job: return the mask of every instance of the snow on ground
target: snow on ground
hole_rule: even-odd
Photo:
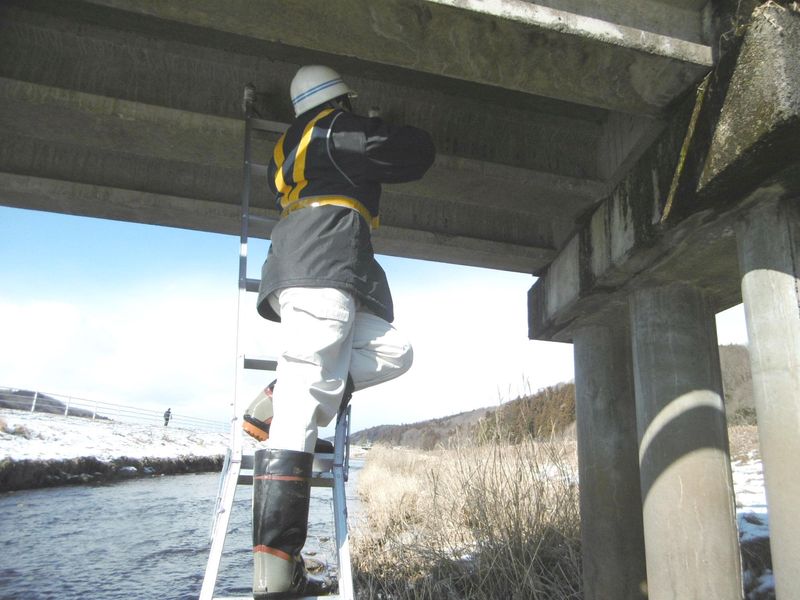
[[[767,505],[764,484],[762,463],[756,452],[749,452],[747,460],[737,460],[732,463],[733,481],[736,494],[737,509],[745,509],[749,512],[767,513]]]
[[[757,451],[749,452],[747,459],[733,461],[732,465],[740,543],[744,549],[768,544],[769,536],[769,522],[764,484],[762,461],[758,457]],[[759,573],[744,566],[744,588],[750,592],[745,597],[749,599],[775,598],[774,574],[768,568]],[[743,552],[746,561],[747,550]]]
[[[220,433],[197,432],[187,429],[71,417],[42,413],[34,413],[0,408],[0,460],[7,458],[18,460],[28,459],[35,460],[62,459],[92,456],[104,461],[119,457],[142,458],[175,458],[183,456],[210,456],[225,455],[228,435]]]

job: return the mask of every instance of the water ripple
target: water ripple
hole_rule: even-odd
[[[0,598],[34,600],[116,600],[121,597],[138,600],[195,600],[198,596],[207,559],[213,505],[218,486],[218,474],[197,474],[137,480],[111,485],[55,488],[0,494],[0,545],[3,565],[0,569]],[[217,595],[247,595],[250,591],[252,573],[250,488],[240,487],[237,492],[216,590]],[[332,564],[336,562],[329,490],[313,490],[307,550],[316,558]]]

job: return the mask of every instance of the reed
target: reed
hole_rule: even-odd
[[[360,476],[358,489],[364,512],[353,534],[353,561],[359,600],[450,599],[575,599],[582,598],[578,496],[574,441],[537,441],[530,438],[514,444],[490,438],[481,443],[459,443],[450,448],[426,452],[374,447]]]

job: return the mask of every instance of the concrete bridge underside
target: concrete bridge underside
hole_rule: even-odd
[[[322,63],[338,69],[358,92],[357,110],[378,106],[386,119],[418,125],[431,131],[440,154],[424,181],[387,187],[375,247],[380,253],[532,273],[540,277],[530,291],[529,337],[575,344],[585,598],[742,598],[742,585],[714,321],[715,312],[745,301],[772,535],[772,552],[779,598],[800,595],[800,524],[796,507],[800,492],[800,282],[798,278],[800,168],[800,15],[788,2],[764,4],[755,0],[342,0],[172,0],[6,0],[0,4],[0,201],[3,205],[237,234],[243,135],[241,99],[245,83],[255,84],[261,116],[284,124],[291,119],[287,83],[301,64]],[[255,214],[277,218],[263,180],[256,184]],[[255,150],[264,162],[275,138],[267,134]],[[270,237],[269,222],[255,227],[255,236]]]

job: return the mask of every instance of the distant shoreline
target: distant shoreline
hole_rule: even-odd
[[[205,472],[221,472],[224,456],[218,456],[182,456],[170,458],[141,458],[121,457],[108,460],[101,460],[92,456],[63,459],[21,459],[5,458],[0,461],[0,493],[24,490],[73,485],[108,483],[137,478]]]

